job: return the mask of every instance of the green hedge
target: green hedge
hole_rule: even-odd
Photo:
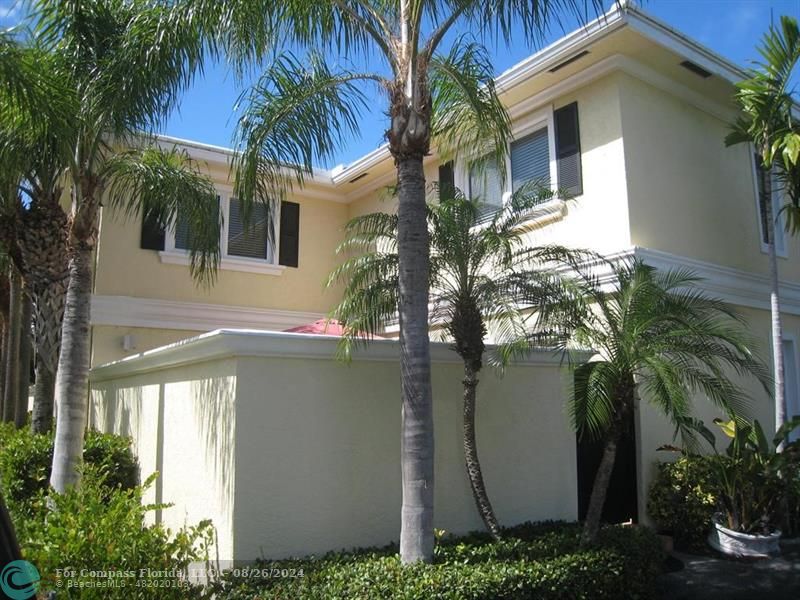
[[[434,564],[403,567],[398,559],[396,547],[329,554],[319,559],[314,558],[260,563],[253,567],[285,576],[264,577],[260,572],[229,574],[214,585],[215,597],[229,600],[299,598],[314,600],[333,599],[457,599],[461,600],[520,599],[563,599],[648,598],[654,596],[654,580],[660,572],[663,559],[660,543],[651,531],[638,527],[610,527],[602,530],[597,547],[584,551],[578,549],[579,525],[562,523],[528,524],[505,530],[504,539],[496,543],[480,533],[444,542],[437,546]]]
[[[658,463],[657,472],[649,491],[647,506],[648,513],[662,531],[671,533],[677,546],[684,549],[697,550],[706,548],[706,540],[712,515],[717,511],[717,495],[711,482],[710,467],[706,458],[701,456],[683,456],[673,463]]]
[[[32,434],[28,428],[17,430],[4,426],[0,432],[0,487],[10,505],[24,504],[48,489],[52,464],[54,441],[53,434]],[[138,464],[131,448],[131,442],[129,438],[89,431],[86,436],[84,448],[84,461],[88,468],[102,472],[106,488],[133,489],[139,482]]]

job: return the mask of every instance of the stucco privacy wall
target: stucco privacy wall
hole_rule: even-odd
[[[160,500],[176,503],[160,517],[171,527],[211,517],[219,531],[219,558],[242,560],[322,552],[343,547],[383,544],[398,539],[400,506],[400,415],[398,350],[395,341],[378,341],[347,366],[333,359],[335,338],[262,332],[217,331],[93,371],[91,425],[133,436],[144,474],[156,469],[161,472]],[[511,368],[501,379],[486,369],[479,390],[477,421],[478,441],[488,489],[501,522],[511,524],[530,519],[576,519],[577,513],[575,437],[570,433],[563,407],[565,380],[559,361],[548,353]],[[461,438],[461,368],[455,355],[443,345],[432,347],[436,437],[436,527],[459,533],[480,528],[463,465]]]

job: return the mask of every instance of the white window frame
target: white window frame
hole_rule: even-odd
[[[516,141],[542,128],[547,126],[548,138],[550,185],[553,191],[558,190],[558,174],[555,142],[554,119],[554,112],[553,105],[548,106],[533,112],[512,124],[511,137],[507,145],[506,176],[505,186],[502,195],[502,206],[506,206],[513,193],[511,156],[511,144]],[[454,180],[458,188],[469,194],[469,170],[466,161],[458,161],[454,170]],[[471,153],[471,157],[480,156],[480,153]],[[487,147],[486,152],[491,151]]]
[[[788,259],[787,243],[785,231],[785,216],[780,211],[783,205],[784,196],[777,184],[776,176],[773,171],[770,178],[771,188],[771,198],[773,206],[773,217],[777,219],[776,224],[776,239],[775,249],[777,257]],[[750,143],[751,169],[754,187],[754,193],[756,212],[756,217],[758,222],[759,242],[762,254],[769,254],[769,245],[764,242],[765,233],[763,227],[761,216],[760,195],[758,176],[755,157],[755,148]]]
[[[796,389],[794,391],[794,403],[790,405],[790,393],[788,389],[785,390],[786,413],[787,421],[792,419],[795,416],[800,416],[800,358],[798,351],[797,337],[792,333],[784,333],[782,337],[782,342],[791,344],[791,353],[793,360],[793,364],[791,365],[794,369]],[[792,441],[800,439],[800,431],[796,430],[789,439]],[[788,370],[785,353],[784,354],[784,371]],[[786,384],[786,377],[784,377],[784,387],[789,388]]]
[[[219,268],[225,270],[256,273],[277,276],[282,275],[286,267],[278,264],[277,242],[280,238],[280,206],[278,205],[275,217],[273,241],[267,245],[267,259],[259,259],[230,255],[228,253],[228,231],[230,207],[230,201],[233,196],[233,186],[217,185],[215,189],[219,199],[220,207],[223,217],[223,223],[220,235],[220,244],[221,258]],[[175,228],[169,228],[165,233],[164,251],[159,253],[161,263],[190,265],[190,254],[188,250],[175,247]]]

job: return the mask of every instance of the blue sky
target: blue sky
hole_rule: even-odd
[[[800,18],[800,0],[648,0],[640,3],[647,11],[723,56],[743,66],[756,57],[755,47],[772,19],[787,14]],[[230,146],[236,120],[233,108],[242,90],[223,65],[210,66],[187,93],[180,107],[165,126],[162,133],[216,145]],[[349,163],[382,144],[386,121],[384,114],[386,100],[375,93],[372,111],[363,112],[361,136],[351,140],[339,154],[335,163]],[[493,61],[497,74],[534,52],[537,48],[521,43],[510,48],[502,47],[493,49]],[[21,17],[20,6],[13,0],[0,0],[0,26],[12,25]],[[539,48],[562,36],[562,30],[555,28],[538,44]],[[574,29],[575,22],[565,24],[567,30]]]

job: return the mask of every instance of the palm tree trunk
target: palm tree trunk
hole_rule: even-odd
[[[3,419],[5,412],[4,393],[6,382],[6,358],[7,336],[7,322],[4,317],[2,327],[0,327],[0,420],[5,420]]]
[[[51,485],[59,494],[79,482],[79,468],[81,464],[87,411],[88,377],[90,362],[90,318],[92,245],[76,241],[77,247],[70,254],[70,275],[63,321],[62,342],[56,379],[57,419]]]
[[[421,156],[398,159],[399,206],[398,211],[399,299],[402,406],[402,439],[401,446],[402,498],[400,551],[402,562],[432,561],[434,541],[433,523],[434,477],[434,450],[433,417],[428,324],[428,295],[429,249],[425,197],[425,181]]]
[[[477,374],[471,366],[470,361],[465,361],[465,377],[463,381],[464,390],[463,395],[463,438],[466,467],[474,499],[480,515],[486,528],[495,540],[499,540],[501,536],[500,528],[486,490],[482,475],[482,471],[478,456],[475,434],[475,418],[476,390],[478,383]]]
[[[37,360],[35,370],[34,398],[31,424],[33,433],[43,434],[50,431],[52,427],[54,407],[53,401],[55,389],[55,376],[44,364],[42,360]]]
[[[606,440],[603,453],[595,478],[580,543],[583,548],[595,542],[599,530],[604,506],[608,489],[615,463],[618,443],[620,438],[620,430],[614,425]]]
[[[31,330],[32,316],[32,302],[29,294],[22,290],[21,324],[20,328],[18,390],[15,412],[15,424],[17,428],[25,427],[27,420],[29,397],[30,367],[32,352]]]
[[[771,288],[770,297],[772,351],[774,384],[775,426],[776,432],[786,421],[786,405],[785,398],[782,323],[780,304],[778,266],[775,242],[776,228],[775,216],[773,214],[771,198],[766,203],[767,221],[769,225],[769,239],[768,248],[770,284]],[[783,450],[784,444],[780,443],[777,448],[778,453]]]
[[[20,338],[21,308],[21,280],[19,275],[12,266],[9,273],[10,286],[9,303],[9,317],[7,331],[5,362],[6,375],[3,399],[3,421],[13,423],[19,390],[19,360]]]
[[[37,355],[36,360],[36,381],[34,389],[32,428],[35,433],[44,433],[51,430],[54,410],[55,376],[58,366],[62,324],[68,277],[61,279],[49,280],[41,285],[35,296],[35,311],[34,326]]]

